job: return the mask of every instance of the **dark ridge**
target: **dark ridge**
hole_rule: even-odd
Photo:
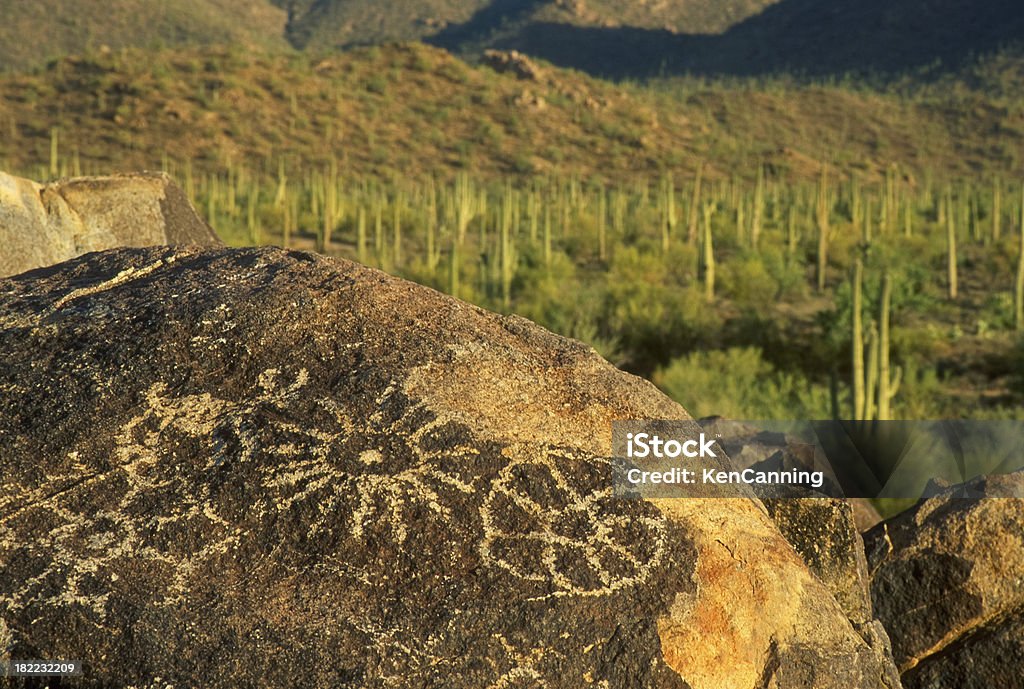
[[[957,69],[973,58],[998,51],[1019,41],[1024,32],[1024,4],[1014,0],[909,0],[895,4],[885,0],[784,0],[716,35],[630,27],[583,27],[551,22],[524,21],[515,27],[512,13],[503,13],[504,28],[486,19],[495,15],[490,6],[465,24],[450,27],[430,41],[451,50],[476,51],[484,47],[514,49],[549,60],[555,64],[611,78],[640,78],[660,75],[745,76],[785,73],[818,77],[850,74],[893,75],[914,72],[940,73]],[[488,25],[492,35],[488,45],[482,45]]]

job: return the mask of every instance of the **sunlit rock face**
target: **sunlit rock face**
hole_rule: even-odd
[[[219,241],[212,229],[200,218],[180,188],[164,173],[137,173],[100,177],[86,177],[67,179],[43,185],[0,172],[0,277],[6,276],[61,262],[88,252],[120,247],[141,247],[159,245],[220,245]]]

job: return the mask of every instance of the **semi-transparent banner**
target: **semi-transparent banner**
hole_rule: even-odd
[[[620,497],[735,497],[755,495],[764,498],[806,497],[919,498],[935,494],[979,476],[1011,473],[1024,469],[1024,421],[729,421],[716,418],[702,421],[629,420],[613,422],[614,490]],[[961,486],[962,497],[981,497]],[[1024,487],[1019,494],[1002,497],[1024,497]]]

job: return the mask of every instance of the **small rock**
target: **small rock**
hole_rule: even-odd
[[[543,70],[527,56],[515,50],[507,51],[489,49],[484,52],[483,62],[499,73],[511,73],[520,79],[534,81],[541,81],[543,77]]]

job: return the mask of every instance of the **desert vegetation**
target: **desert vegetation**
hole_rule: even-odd
[[[408,43],[319,56],[214,48],[105,50],[0,79],[0,160],[5,168],[38,179],[137,168],[160,168],[172,174],[228,244],[277,244],[356,259],[495,310],[519,313],[558,332],[584,340],[617,365],[652,379],[695,413],[754,418],[816,417],[900,418],[1020,416],[1024,398],[1020,375],[1023,272],[1021,258],[1022,182],[1016,171],[1024,129],[1019,63],[1010,52],[978,61],[958,78],[927,84],[896,81],[880,90],[857,80],[799,82],[787,77],[723,80],[678,77],[616,85],[537,61],[540,79],[524,80],[425,46]]]
[[[495,310],[522,314],[555,331],[585,340],[615,364],[651,378],[696,413],[752,418],[858,418],[1011,417],[1020,413],[1017,368],[1024,278],[1021,239],[1024,187],[998,176],[983,183],[911,182],[896,164],[874,185],[825,165],[817,182],[782,182],[761,166],[746,178],[662,177],[612,185],[576,177],[504,178],[482,184],[466,173],[428,180],[347,178],[336,165],[296,171],[282,163],[273,175],[236,167],[223,174],[198,174],[188,165],[167,163],[210,222],[229,243],[239,246],[270,243],[353,258]]]

